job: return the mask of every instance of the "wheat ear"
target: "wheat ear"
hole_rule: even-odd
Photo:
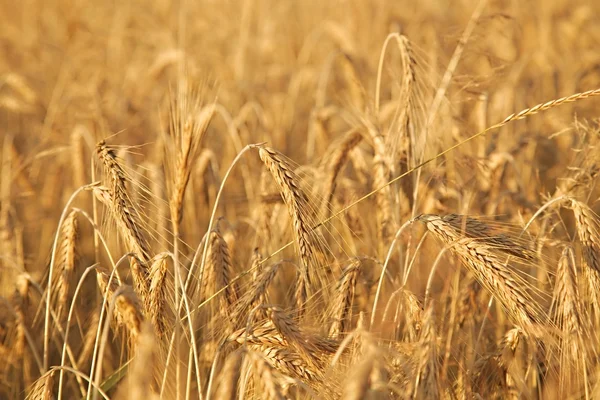
[[[323,194],[321,210],[320,214],[322,218],[327,218],[329,207],[333,198],[336,180],[341,170],[348,159],[350,151],[356,147],[362,140],[362,135],[359,130],[353,129],[346,134],[340,144],[336,146],[331,155],[326,166],[327,177],[325,181],[322,194]]]
[[[302,314],[306,303],[314,284],[311,270],[317,268],[315,255],[313,252],[313,244],[310,237],[311,228],[302,213],[302,210],[306,210],[308,205],[308,200],[305,194],[299,186],[299,179],[285,159],[279,155],[279,153],[272,149],[267,147],[260,147],[259,152],[260,158],[271,174],[279,188],[281,194],[288,209],[294,229],[297,247],[302,263],[298,270],[298,278],[296,284],[295,296],[298,312]]]
[[[500,248],[493,240],[488,242],[485,238],[479,239],[473,237],[465,236],[451,221],[456,221],[456,216],[452,215],[448,218],[434,215],[423,215],[417,218],[426,224],[428,230],[449,247],[452,252],[460,258],[463,263],[482,285],[500,302],[504,309],[516,324],[525,328],[532,328],[541,321],[541,312],[534,307],[535,303],[531,296],[518,285],[515,275],[509,269],[501,258]]]
[[[283,400],[285,399],[276,371],[273,370],[273,365],[264,358],[264,356],[257,352],[252,352],[250,353],[256,373],[257,373],[263,398],[270,400]]]
[[[329,336],[333,338],[338,338],[344,333],[348,332],[351,322],[352,303],[354,298],[357,278],[360,272],[360,260],[356,259],[349,266],[344,269],[337,285],[336,296],[333,301],[333,309],[332,314],[334,319],[329,331]]]
[[[115,314],[117,325],[126,327],[130,334],[134,343],[140,333],[141,327],[143,320],[142,308],[138,298],[133,290],[128,285],[119,285],[115,279],[110,280],[110,274],[108,270],[102,267],[96,267],[97,278],[97,282],[102,293],[107,298],[112,299],[117,293],[118,295],[115,299]]]
[[[121,208],[114,199],[110,192],[107,188],[100,186],[96,186],[92,189],[96,198],[107,207],[116,223],[122,236],[123,236],[128,247],[136,256],[131,258],[130,265],[136,291],[137,291],[142,299],[147,299],[149,288],[149,274],[147,264],[149,255],[148,248],[143,236],[134,216],[129,208]]]
[[[224,296],[221,297],[221,311],[229,314],[232,310],[233,306],[237,303],[239,296],[239,291],[236,282],[230,282],[230,277],[233,268],[229,251],[228,245],[221,233],[218,224],[209,237],[209,252],[207,256],[209,271],[205,281],[209,282],[212,279],[215,287],[212,288],[215,292],[224,289]]]
[[[167,305],[167,295],[168,291],[167,284],[167,279],[168,265],[167,261],[169,257],[168,253],[159,253],[150,261],[150,270],[149,274],[150,284],[146,308],[148,311],[153,325],[158,336],[161,337],[169,331],[168,321],[169,321]]]
[[[77,212],[74,210],[69,213],[62,226],[62,238],[58,256],[59,275],[55,289],[57,292],[57,315],[60,317],[68,300],[70,283],[72,275],[76,266],[77,260],[76,242],[78,237],[79,231],[77,217]]]
[[[585,293],[591,302],[591,308],[596,324],[600,322],[600,294],[598,293],[600,286],[600,232],[597,217],[587,205],[577,200],[571,199],[570,204],[576,219],[576,225],[578,236],[582,246],[583,275],[585,279],[586,289]]]
[[[429,304],[423,315],[423,327],[421,331],[421,336],[420,341],[421,347],[419,356],[419,363],[417,369],[415,391],[412,398],[427,399],[436,399],[440,397],[439,378],[439,369],[437,363],[437,339],[435,329],[435,323],[433,313],[433,305]]]
[[[565,396],[581,388],[581,383],[587,385],[588,361],[586,345],[589,341],[588,327],[584,324],[586,320],[579,293],[574,253],[573,248],[566,246],[561,256],[556,273],[556,281],[553,296],[553,320],[561,331],[560,344],[560,362],[559,393]]]
[[[96,153],[104,166],[105,174],[110,178],[111,190],[101,186],[96,186],[92,188],[94,194],[110,211],[129,250],[135,253],[137,257],[131,258],[130,264],[136,290],[143,301],[147,298],[149,287],[147,264],[150,260],[150,248],[143,231],[140,217],[136,209],[131,202],[127,193],[126,185],[127,179],[125,173],[112,150],[108,148],[105,142],[101,140],[96,147]]]

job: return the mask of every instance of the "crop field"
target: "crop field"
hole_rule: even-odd
[[[600,399],[600,24],[600,2],[592,0],[323,1],[235,0],[0,0],[0,399],[226,399]]]

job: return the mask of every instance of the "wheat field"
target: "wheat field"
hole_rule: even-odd
[[[119,2],[96,0],[0,0],[0,399],[600,399],[600,193],[600,2],[588,0],[510,1],[497,0],[421,1],[134,0]]]

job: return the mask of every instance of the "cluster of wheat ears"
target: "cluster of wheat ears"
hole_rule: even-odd
[[[13,15],[0,30],[0,129],[2,133],[0,203],[0,398],[119,399],[587,399],[600,398],[600,222],[596,213],[600,164],[599,86],[597,57],[587,57],[599,43],[595,6],[554,0],[545,12],[479,0],[449,7],[426,0],[419,7],[364,0],[353,3],[248,1],[240,3],[164,1],[122,3],[33,1],[19,5],[0,0],[0,14]]]

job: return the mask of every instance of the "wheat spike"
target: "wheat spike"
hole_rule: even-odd
[[[327,218],[328,216],[329,205],[332,201],[335,189],[335,183],[338,176],[349,156],[350,151],[356,147],[362,140],[362,135],[359,130],[353,129],[347,133],[339,144],[336,144],[328,160],[326,167],[327,178],[325,181],[322,193],[323,193],[323,201],[320,214],[322,218]]]
[[[587,319],[581,306],[582,304],[578,289],[577,272],[575,264],[575,256],[572,248],[567,246],[562,253],[557,270],[553,299],[553,319],[562,332],[560,340],[560,353],[561,373],[559,379],[559,391],[564,397],[582,386],[585,382],[587,375],[587,345],[590,340],[586,323]]]
[[[336,296],[333,302],[334,307],[332,313],[334,320],[329,331],[329,336],[333,338],[338,338],[344,333],[348,332],[351,321],[351,309],[354,296],[357,278],[360,271],[360,260],[354,260],[349,266],[344,269],[337,285],[336,292]]]
[[[278,262],[272,265],[263,269],[254,282],[250,289],[245,292],[240,298],[232,313],[232,318],[238,328],[244,325],[249,312],[253,308],[263,303],[264,303],[265,295],[266,291],[279,269],[280,265]]]
[[[316,258],[313,250],[314,244],[310,236],[311,228],[308,224],[303,215],[302,210],[307,209],[308,200],[305,194],[299,186],[299,179],[285,160],[274,150],[267,147],[260,147],[259,152],[260,158],[271,174],[278,186],[282,197],[288,208],[294,229],[297,247],[302,263],[298,271],[295,294],[298,312],[302,314],[307,300],[316,282],[313,278],[314,272],[311,270],[320,268],[316,262]]]
[[[424,312],[423,321],[423,327],[420,340],[421,348],[419,356],[419,363],[417,369],[415,391],[412,398],[425,399],[436,399],[440,397],[439,376],[438,372],[437,357],[438,352],[437,347],[437,339],[435,329],[435,323],[433,313],[433,306],[431,303]]]
[[[525,329],[531,329],[544,319],[542,313],[534,307],[535,302],[528,293],[519,286],[517,276],[506,266],[506,262],[501,257],[503,253],[498,253],[498,246],[495,240],[490,241],[485,238],[479,239],[472,237],[466,236],[452,223],[457,220],[453,214],[450,218],[433,215],[422,215],[418,219],[426,224],[428,230],[444,243],[448,245],[450,250],[460,258],[463,263],[484,287],[500,302],[507,313],[514,321]],[[513,252],[508,252],[511,256]]]
[[[34,383],[28,392],[25,398],[27,400],[52,400],[55,398],[53,394],[54,378],[57,370],[50,370],[38,378]]]
[[[168,266],[167,261],[169,257],[167,253],[159,253],[151,260],[149,278],[150,276],[150,285],[146,308],[149,311],[152,322],[158,335],[161,336],[169,331],[168,321],[171,319],[168,317],[169,309],[168,311],[167,295],[168,291],[167,284],[167,278]]]
[[[316,382],[321,380],[320,374],[310,366],[306,362],[303,358],[293,351],[287,348],[277,347],[265,345],[258,346],[256,345],[251,345],[250,347],[261,352],[264,358],[270,365],[286,375],[294,376],[309,382]]]
[[[58,273],[59,275],[55,289],[57,292],[57,315],[61,316],[63,312],[64,308],[67,303],[69,294],[69,288],[72,276],[77,263],[78,254],[77,253],[76,244],[79,232],[77,217],[77,212],[74,210],[69,213],[62,226],[61,243],[58,255]]]
[[[250,352],[251,356],[256,373],[257,373],[262,395],[266,400],[284,400],[285,397],[282,391],[278,377],[273,369],[273,365],[265,359],[263,355],[256,352]]]
[[[582,246],[583,272],[586,284],[586,293],[591,302],[591,311],[595,318],[596,325],[600,319],[600,296],[597,291],[600,287],[600,231],[597,218],[591,209],[585,204],[579,201],[572,199],[570,205],[575,217],[578,236]]]
[[[132,271],[136,290],[144,301],[147,297],[149,287],[147,263],[151,260],[150,247],[142,228],[141,219],[137,210],[130,201],[126,187],[127,178],[113,150],[109,149],[105,142],[101,140],[96,147],[96,152],[104,167],[105,173],[110,179],[111,190],[101,186],[96,186],[92,188],[94,194],[110,211],[129,250],[135,253],[136,257],[132,257],[130,264]]]
[[[178,105],[174,111],[174,115],[171,122],[175,143],[177,147],[177,156],[175,166],[173,170],[173,186],[169,203],[170,205],[171,217],[175,227],[181,224],[183,200],[192,169],[192,164],[196,159],[200,143],[210,123],[214,114],[214,106],[209,106],[202,109],[198,116],[192,114],[199,105],[199,99],[197,96],[188,100],[184,95],[184,104]]]
[[[209,270],[206,277],[206,283],[212,282],[211,294],[219,290],[224,289],[224,296],[221,297],[221,310],[227,313],[231,311],[233,306],[237,304],[239,296],[239,291],[236,282],[230,283],[230,277],[233,268],[229,251],[228,245],[221,233],[218,224],[209,237],[209,248],[207,257]]]
[[[96,267],[98,285],[103,295],[110,299],[117,295],[114,299],[115,303],[115,315],[118,326],[123,326],[127,328],[134,342],[140,333],[142,323],[144,319],[142,312],[142,308],[138,298],[133,290],[128,285],[120,285],[115,278],[110,281],[110,273],[104,267]]]
[[[109,190],[102,186],[94,186],[92,190],[97,199],[101,201],[109,210],[128,246],[136,256],[131,258],[130,265],[136,290],[142,299],[147,299],[149,288],[149,273],[147,264],[150,260],[149,256],[148,245],[136,220],[137,217],[132,208],[124,206],[120,201],[115,201]]]

